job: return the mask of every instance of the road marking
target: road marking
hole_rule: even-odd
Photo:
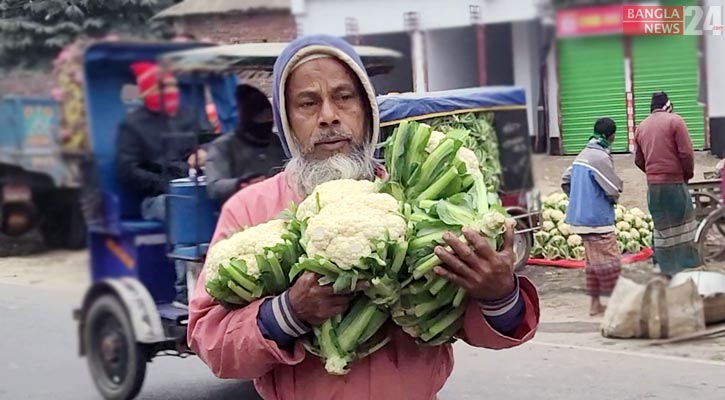
[[[562,348],[575,350],[588,351],[637,357],[661,360],[685,362],[715,366],[725,367],[725,361],[720,361],[697,359],[675,356],[663,355],[633,351],[606,349],[586,346],[572,345],[554,343],[537,341],[533,340],[530,343],[546,347]]]

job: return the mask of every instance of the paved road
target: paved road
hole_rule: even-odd
[[[475,349],[461,345],[456,347],[456,369],[440,396],[443,400],[488,399],[596,400],[661,399],[722,399],[725,392],[725,363],[710,362],[663,356],[644,356],[623,352],[583,347],[568,348],[557,344],[535,342],[519,349],[497,352]],[[81,294],[35,287],[0,284],[0,399],[17,400],[25,399],[82,400],[99,398],[87,374],[85,361],[77,356],[77,336],[71,318],[71,311]],[[255,399],[248,384],[230,381],[220,381],[213,377],[198,359],[157,358],[148,368],[146,382],[139,399],[153,400],[170,399],[204,399],[225,400]]]

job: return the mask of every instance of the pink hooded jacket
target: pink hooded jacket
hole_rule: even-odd
[[[188,339],[190,346],[219,378],[253,379],[258,392],[266,400],[420,400],[434,399],[453,369],[453,353],[451,345],[436,347],[422,347],[396,327],[389,326],[392,341],[368,357],[352,364],[350,372],[343,377],[328,375],[319,359],[306,353],[300,343],[296,343],[292,354],[277,347],[276,343],[263,337],[257,324],[257,315],[262,298],[241,309],[228,310],[214,302],[206,292],[203,284],[197,284],[189,306],[189,320]],[[285,172],[246,188],[236,194],[225,204],[213,239],[213,243],[246,226],[252,226],[273,219],[293,201],[296,205],[301,200],[288,185]],[[494,349],[502,349],[516,346],[532,338],[539,320],[539,305],[535,287],[525,278],[518,278],[525,309],[521,324],[510,337],[503,336],[490,327],[477,304],[472,303],[467,310],[460,338],[472,346]],[[204,283],[204,271],[198,281]]]

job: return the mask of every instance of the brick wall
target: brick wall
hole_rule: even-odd
[[[221,15],[208,15],[184,17],[175,21],[174,25],[179,33],[192,34],[199,38],[208,38],[215,42],[229,44],[233,43],[268,42],[285,42],[296,38],[296,28],[293,16],[288,12],[280,12],[278,13],[263,13],[244,15],[239,14]]]
[[[178,19],[173,23],[178,34],[191,34],[200,39],[210,39],[214,42],[227,44],[265,42],[285,42],[293,40],[296,36],[296,28],[294,17],[288,12],[277,12],[273,13],[239,14],[222,15],[192,16]],[[264,76],[259,76],[251,78],[242,76],[239,82],[254,85],[271,96],[272,76]]]

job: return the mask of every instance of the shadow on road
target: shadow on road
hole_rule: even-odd
[[[213,386],[205,385],[201,385],[193,387],[185,386],[183,393],[179,393],[179,385],[171,382],[160,387],[157,384],[152,393],[144,393],[143,389],[137,400],[156,400],[173,398],[177,400],[263,400],[257,393],[251,381],[245,381],[245,382],[229,380],[230,381],[221,381]]]

